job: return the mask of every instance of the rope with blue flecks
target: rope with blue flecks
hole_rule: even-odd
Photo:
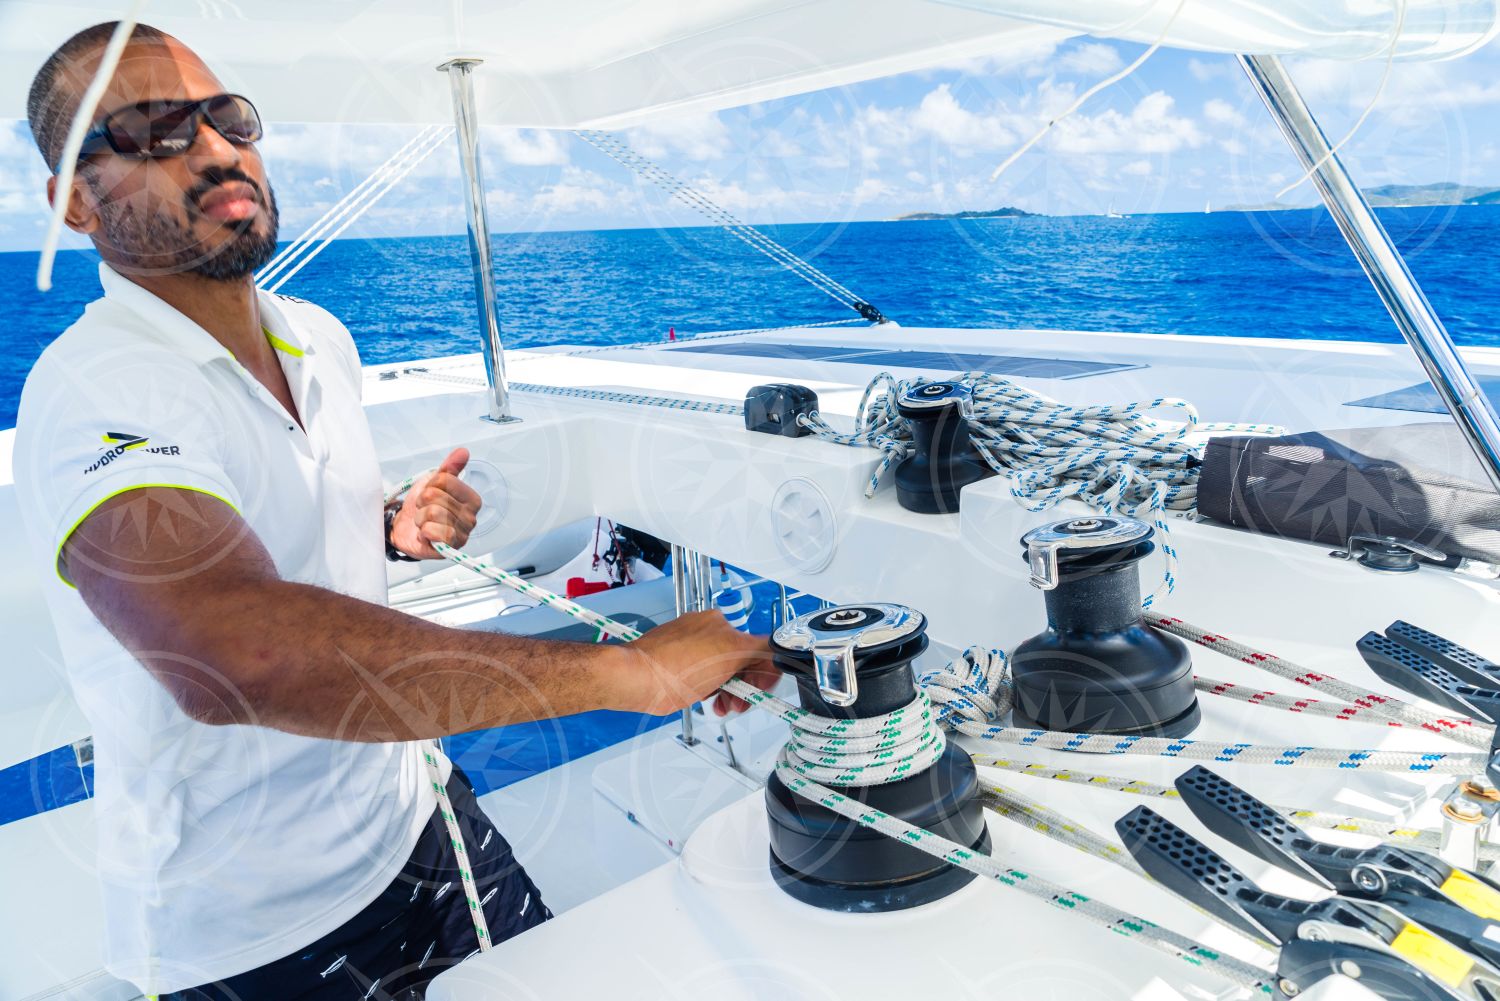
[[[955,377],[971,389],[973,408],[968,421],[970,440],[990,467],[1010,480],[1012,494],[1031,512],[1047,510],[1068,499],[1077,499],[1103,512],[1150,520],[1155,525],[1166,564],[1161,591],[1174,591],[1177,560],[1166,513],[1195,511],[1201,460],[1207,433],[1283,434],[1284,428],[1262,424],[1201,422],[1197,409],[1185,399],[1166,397],[1117,405],[1069,406],[995,374],[970,372]],[[860,400],[852,433],[836,432],[819,413],[798,419],[800,424],[822,439],[841,444],[874,447],[883,453],[864,494],[872,497],[885,473],[914,447],[910,422],[899,413],[897,401],[902,394],[934,380],[899,381],[884,371],[869,383]],[[1161,410],[1182,412],[1183,421],[1165,420],[1148,415]],[[1142,603],[1149,608],[1159,595],[1154,593]]]

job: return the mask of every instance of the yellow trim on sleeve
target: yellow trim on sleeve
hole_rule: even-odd
[[[78,518],[63,536],[58,545],[54,560],[54,569],[61,581],[68,587],[76,590],[76,586],[61,573],[61,552],[68,541],[85,520],[101,506],[114,498],[131,491],[152,488],[162,488],[179,489],[206,495],[218,500],[228,506],[238,515],[243,517],[237,507],[225,497],[210,490],[189,485],[170,483],[143,483],[132,485],[113,492],[102,498],[91,506],[85,513]]]

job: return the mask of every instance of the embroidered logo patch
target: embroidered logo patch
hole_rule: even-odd
[[[105,445],[100,457],[82,471],[86,475],[104,467],[128,452],[137,451],[154,454],[176,456],[181,454],[180,447],[175,445],[165,445],[151,446],[149,437],[132,433],[112,432],[104,432],[101,437]]]

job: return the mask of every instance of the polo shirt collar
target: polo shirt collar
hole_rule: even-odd
[[[181,356],[199,364],[206,364],[216,360],[235,362],[232,354],[216,339],[195,322],[155,295],[117,272],[106,263],[99,264],[99,277],[106,298],[142,318],[154,335]],[[310,346],[293,329],[275,303],[275,296],[258,290],[259,312],[271,344],[279,353],[299,358],[312,353]]]

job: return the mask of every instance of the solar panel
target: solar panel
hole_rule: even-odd
[[[884,350],[866,347],[747,341],[695,345],[686,344],[669,350],[763,358],[780,358],[802,361],[830,361],[884,368],[915,368],[946,372],[977,371],[1006,376],[1054,379],[1072,379],[1146,367],[1138,363],[1096,361],[1035,356],[1000,355],[973,352],[924,350]]]
[[[1446,414],[1447,410],[1434,387],[1428,383],[1421,383],[1392,391],[1349,402],[1344,405],[1372,408],[1424,413]],[[1474,377],[1481,390],[1495,408],[1500,411],[1500,376],[1480,376]]]

